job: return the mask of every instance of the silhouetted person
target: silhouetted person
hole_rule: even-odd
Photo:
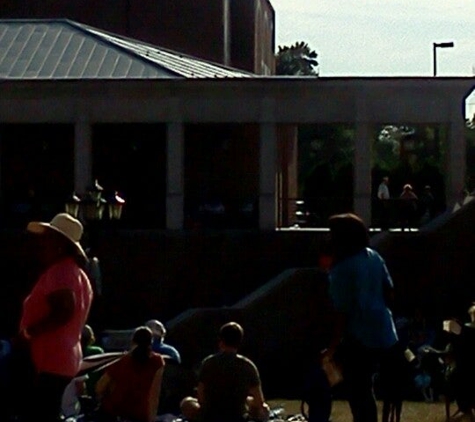
[[[392,297],[393,283],[383,258],[374,250],[369,247],[369,237],[367,229],[362,219],[353,213],[332,215],[329,220],[330,236],[334,258],[329,274],[329,292],[336,314],[332,338],[325,355],[331,358],[335,356],[341,363],[343,374],[343,384],[346,388],[354,422],[377,422],[377,410],[375,398],[373,394],[373,377],[377,364],[387,357],[398,344],[398,338],[390,307]]]
[[[390,217],[391,211],[390,204],[391,204],[390,200],[389,181],[389,177],[385,176],[378,187],[377,195],[380,213],[381,227],[386,230],[390,224]]]

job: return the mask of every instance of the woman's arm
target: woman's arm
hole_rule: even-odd
[[[164,369],[163,365],[156,373],[153,380],[150,392],[150,399],[149,404],[150,402],[149,413],[149,422],[152,422],[156,420],[161,390],[161,386]]]
[[[111,379],[107,372],[105,372],[100,378],[96,384],[95,392],[97,401],[100,403],[105,396],[109,393],[111,384]]]
[[[201,406],[204,402],[204,385],[202,381],[198,382],[196,390],[196,396],[199,403]]]
[[[344,334],[347,321],[347,318],[345,313],[338,311],[334,311],[334,319],[333,328],[328,348],[324,350],[322,358],[326,356],[331,359],[333,356],[339,344],[340,344]]]
[[[387,307],[391,310],[393,308],[395,299],[394,291],[394,287],[392,279],[386,264],[382,257],[381,257],[383,269],[382,282],[383,298]]]
[[[47,297],[47,302],[49,309],[47,315],[38,321],[24,328],[22,333],[25,338],[29,338],[34,337],[40,334],[54,330],[68,323],[73,317],[76,304],[76,297],[72,289],[63,288],[52,292]]]

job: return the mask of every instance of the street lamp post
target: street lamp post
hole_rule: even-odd
[[[74,193],[68,197],[65,203],[65,211],[72,216],[81,220],[85,226],[85,248],[88,258],[86,269],[93,287],[95,298],[90,313],[90,318],[95,326],[101,326],[103,322],[103,314],[102,277],[101,273],[100,262],[96,255],[98,243],[98,230],[102,225],[101,221],[106,219],[108,215],[109,224],[116,226],[122,216],[123,209],[126,201],[116,191],[107,199],[103,198],[103,189],[96,179],[94,183],[81,198]]]
[[[87,221],[98,221],[102,219],[106,205],[106,201],[102,196],[103,189],[96,179],[94,184],[88,191],[85,198],[81,204],[84,219]]]
[[[441,43],[433,43],[433,76],[436,77],[437,73],[437,48],[453,48],[454,46],[454,42],[443,42]]]
[[[78,197],[74,191],[73,193],[68,199],[65,204],[65,211],[73,217],[78,218],[80,209],[81,199]]]
[[[95,233],[101,224],[101,220],[105,219],[104,216],[107,213],[111,224],[116,224],[121,218],[125,201],[116,190],[107,201],[103,196],[103,189],[96,179],[93,186],[89,188],[85,195],[81,198],[74,193],[69,197],[65,204],[65,211],[74,217],[82,220],[87,225],[87,229],[90,238],[95,238]],[[94,239],[90,239],[90,243],[95,244]]]
[[[108,202],[108,210],[109,218],[112,220],[120,220],[122,215],[122,211],[125,203],[125,200],[121,197],[120,197],[118,192],[116,190],[114,193],[111,197]]]

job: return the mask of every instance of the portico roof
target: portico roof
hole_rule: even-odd
[[[0,20],[0,79],[18,80],[39,79],[59,80],[70,79],[165,79],[228,78],[249,78],[254,74],[221,65],[111,33],[66,19],[44,20],[21,20]]]

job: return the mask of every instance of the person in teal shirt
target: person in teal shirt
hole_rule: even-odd
[[[393,350],[398,344],[398,337],[389,305],[392,297],[393,283],[384,260],[376,251],[369,247],[369,236],[367,228],[361,218],[354,214],[348,213],[331,216],[329,221],[333,260],[329,273],[329,293],[336,315],[333,333],[328,349],[323,353],[332,359],[334,355],[342,363],[343,377],[354,422],[377,422],[377,409],[373,389],[373,378],[377,365],[393,354]]]

